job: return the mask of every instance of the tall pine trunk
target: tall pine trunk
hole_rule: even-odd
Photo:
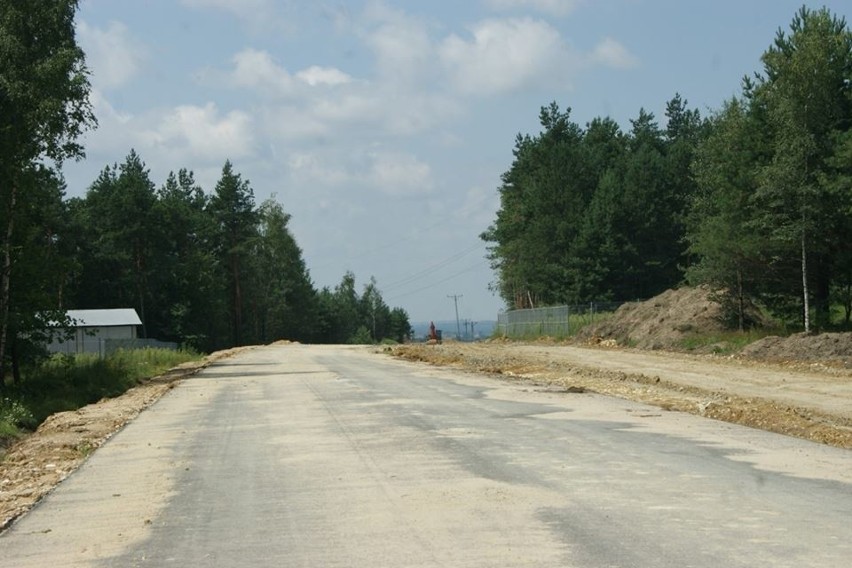
[[[744,313],[745,305],[744,307],[743,283],[742,270],[740,266],[737,267],[737,279],[738,313],[738,328],[740,332],[744,332],[744,319],[745,321]]]
[[[8,329],[11,299],[12,242],[14,227],[14,215],[16,207],[17,191],[17,184],[12,182],[7,217],[7,223],[4,237],[3,250],[3,264],[0,273],[0,391],[5,387],[6,366],[5,362],[8,342]]]
[[[242,296],[240,282],[239,260],[236,254],[232,252],[231,262],[232,266],[233,288],[233,324],[234,328],[233,332],[234,342],[236,346],[242,345]]]
[[[135,267],[136,271],[136,276],[137,292],[140,311],[140,318],[142,322],[142,335],[144,339],[148,338],[147,320],[146,316],[145,299],[145,294],[147,287],[145,282],[144,269],[144,259],[141,253],[137,249]]]

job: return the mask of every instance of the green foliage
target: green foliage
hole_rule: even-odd
[[[140,350],[119,350],[103,359],[93,355],[57,355],[27,372],[21,384],[12,392],[24,406],[30,410],[37,424],[55,412],[73,410],[101,399],[120,395],[143,379],[155,376],[181,363],[199,358],[198,354],[187,351],[176,351],[160,349],[144,349]]]
[[[497,274],[495,288],[510,309],[591,301],[648,298],[685,280],[726,292],[727,307],[740,328],[748,327],[745,308],[754,297],[791,323],[809,328],[812,313],[816,328],[831,326],[830,305],[841,304],[846,327],[852,319],[852,152],[852,35],[845,21],[825,10],[803,8],[796,13],[788,31],[781,30],[762,58],[763,72],[744,79],[742,95],[727,102],[707,122],[677,94],[666,105],[666,128],[660,129],[653,115],[641,109],[626,134],[610,119],[596,118],[582,128],[570,121],[570,110],[561,111],[555,103],[541,109],[541,133],[516,136],[512,166],[503,174],[497,218],[481,236],[489,245],[489,257]]]
[[[4,430],[8,433],[13,431],[18,428],[32,429],[37,426],[36,419],[30,410],[18,400],[7,397],[5,397],[0,400],[0,425],[7,424],[6,428],[0,427],[0,438],[4,437]]]
[[[119,350],[104,359],[93,355],[57,355],[25,370],[23,379],[0,400],[0,445],[5,440],[19,436],[22,430],[34,430],[42,421],[55,412],[74,410],[103,398],[119,396],[144,379],[156,376],[181,363],[199,359],[201,355],[192,351],[177,351],[161,349],[144,349],[140,350]]]
[[[401,341],[411,332],[406,312],[385,304],[374,280],[358,295],[354,276],[349,272],[335,293],[317,293],[288,224],[290,217],[279,203],[269,201],[256,208],[252,187],[227,160],[209,197],[196,183],[192,172],[186,168],[170,174],[162,188],[156,187],[141,156],[132,149],[123,162],[105,166],[83,198],[64,200],[64,180],[48,163],[84,157],[76,138],[96,122],[90,105],[88,76],[83,51],[76,45],[74,21],[78,0],[0,1],[0,394],[12,393],[39,420],[53,411],[74,408],[102,397],[117,395],[138,379],[174,363],[168,356],[150,352],[117,353],[107,359],[57,358],[46,361],[45,347],[69,307],[83,309],[134,307],[142,320],[141,336],[171,340],[198,350],[212,350],[248,343],[265,343],[280,339],[344,342],[353,337],[374,342],[386,337]],[[28,422],[11,406],[0,406],[0,429]],[[12,385],[7,384],[6,367],[13,369]]]
[[[246,275],[246,260],[251,250],[251,245],[257,235],[258,213],[254,205],[254,194],[248,180],[243,180],[240,174],[235,172],[229,160],[225,162],[220,180],[216,184],[208,209],[214,221],[215,231],[214,235],[215,256],[220,267],[219,276],[228,286],[229,296],[227,304],[230,318],[230,345],[243,345],[245,332],[244,323]]]
[[[388,338],[398,342],[403,342],[411,336],[411,328],[407,313],[401,308],[390,309],[385,303],[374,279],[364,286],[362,294],[358,294],[354,274],[347,272],[333,291],[325,288],[319,292],[318,299],[320,325],[316,341],[323,343],[357,343],[361,344],[376,343]]]
[[[155,212],[160,228],[160,248],[155,305],[159,308],[154,314],[149,309],[151,333],[159,338],[180,343],[201,350],[217,348],[214,338],[227,335],[227,320],[225,304],[225,283],[219,279],[212,268],[217,265],[213,248],[214,222],[206,210],[210,201],[195,181],[193,172],[181,168],[177,174],[171,172],[162,188],[158,191]]]
[[[18,356],[14,354],[27,348],[17,343],[44,330],[45,324],[33,314],[58,307],[47,294],[57,282],[48,276],[53,268],[61,281],[69,268],[66,262],[52,263],[58,249],[55,231],[60,224],[62,184],[48,164],[60,165],[64,159],[82,157],[83,151],[76,138],[95,123],[89,99],[89,86],[83,51],[76,45],[74,18],[78,5],[77,0],[34,0],[30,2],[0,2],[0,391],[4,385],[7,360],[11,351],[16,379]]]
[[[708,284],[717,289],[729,290],[733,293],[723,295],[726,302],[730,303],[739,330],[746,328],[745,304],[748,298],[755,295],[760,281],[766,273],[769,261],[765,248],[765,241],[755,230],[751,222],[755,207],[752,200],[758,184],[754,163],[762,163],[761,148],[765,146],[759,129],[740,100],[733,99],[712,120],[712,132],[699,146],[692,167],[699,188],[691,204],[687,237],[689,252],[695,260],[687,269],[686,276],[691,285]]]
[[[691,251],[698,259],[687,273],[691,281],[736,290],[738,297],[758,296],[778,314],[809,329],[811,311],[817,328],[829,326],[829,308],[833,297],[847,304],[852,250],[848,244],[852,235],[852,171],[848,143],[852,121],[852,37],[844,20],[833,17],[827,10],[800,9],[787,32],[781,31],[763,57],[764,73],[746,81],[742,99],[730,101],[715,118],[712,135],[700,146],[694,168],[702,190],[692,207],[692,224],[688,237]]]
[[[156,328],[159,315],[156,292],[159,288],[163,276],[162,224],[157,215],[157,196],[147,168],[139,155],[132,149],[122,164],[105,168],[88,190],[84,207],[75,208],[79,250],[80,270],[77,290],[79,306],[126,306],[135,308],[143,323],[142,337],[149,337],[149,327]],[[104,281],[110,282],[110,286],[103,286]]]
[[[697,111],[686,109],[686,102],[677,96],[668,104],[669,129],[661,131],[652,115],[642,109],[625,136],[611,119],[595,119],[584,129],[569,120],[570,110],[560,111],[555,103],[541,109],[542,132],[536,136],[517,136],[512,167],[504,174],[500,189],[501,205],[496,221],[480,237],[491,245],[489,256],[498,275],[496,288],[508,306],[516,308],[579,303],[593,300],[648,297],[678,283],[682,277],[679,265],[683,262],[686,209],[695,188],[689,167],[695,146],[703,134],[703,124]]]
[[[680,342],[680,348],[687,351],[708,351],[714,354],[727,355],[738,353],[748,345],[771,335],[787,335],[786,331],[782,329],[763,328],[761,329],[751,329],[744,331],[732,331],[708,334],[697,333],[683,338]]]
[[[374,342],[371,334],[367,327],[362,325],[355,332],[349,339],[347,343],[355,345],[366,345],[373,344]]]
[[[253,244],[248,266],[249,272],[248,288],[252,298],[249,308],[252,336],[262,342],[280,339],[289,339],[303,342],[312,340],[315,336],[318,307],[316,295],[300,249],[288,226],[290,218],[281,205],[268,199],[260,207],[257,237]]]
[[[192,172],[184,168],[169,174],[165,184],[156,191],[141,158],[132,150],[122,165],[105,167],[84,198],[58,204],[68,221],[59,227],[69,259],[68,273],[62,281],[66,301],[82,309],[133,305],[143,320],[145,336],[174,341],[198,350],[214,350],[244,343],[260,344],[285,339],[307,342],[346,343],[363,324],[373,341],[388,337],[401,342],[411,334],[406,311],[385,305],[374,279],[358,294],[354,274],[347,272],[334,290],[315,290],[300,249],[289,228],[290,216],[280,204],[270,199],[255,208],[252,186],[227,161],[212,196],[208,197],[196,183]],[[102,286],[104,279],[116,285]]]
[[[95,122],[89,99],[89,86],[83,50],[76,44],[74,18],[78,5],[78,0],[33,0],[29,2],[0,2],[0,75],[2,79],[2,96],[0,100],[0,159],[4,168],[18,169],[43,156],[57,161],[82,155],[82,149],[76,141],[77,137]]]

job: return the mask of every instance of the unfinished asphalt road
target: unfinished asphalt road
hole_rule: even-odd
[[[852,452],[597,395],[562,393],[390,360],[360,348],[289,346],[260,348],[216,364],[177,387],[99,450],[82,468],[0,538],[0,566],[346,566],[754,567],[847,567],[852,550]]]

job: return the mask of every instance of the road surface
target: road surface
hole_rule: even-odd
[[[112,439],[43,502],[0,537],[0,566],[86,566],[511,567],[848,567],[852,549],[852,452],[597,395],[564,393],[395,361],[362,348],[290,346],[263,347],[217,363],[172,391]]]

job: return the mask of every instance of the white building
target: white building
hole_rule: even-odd
[[[72,321],[72,328],[73,334],[68,339],[62,338],[55,338],[48,346],[48,351],[52,353],[104,353],[106,340],[131,340],[137,338],[137,327],[143,325],[135,309],[101,309],[99,310],[68,310],[67,315]]]

